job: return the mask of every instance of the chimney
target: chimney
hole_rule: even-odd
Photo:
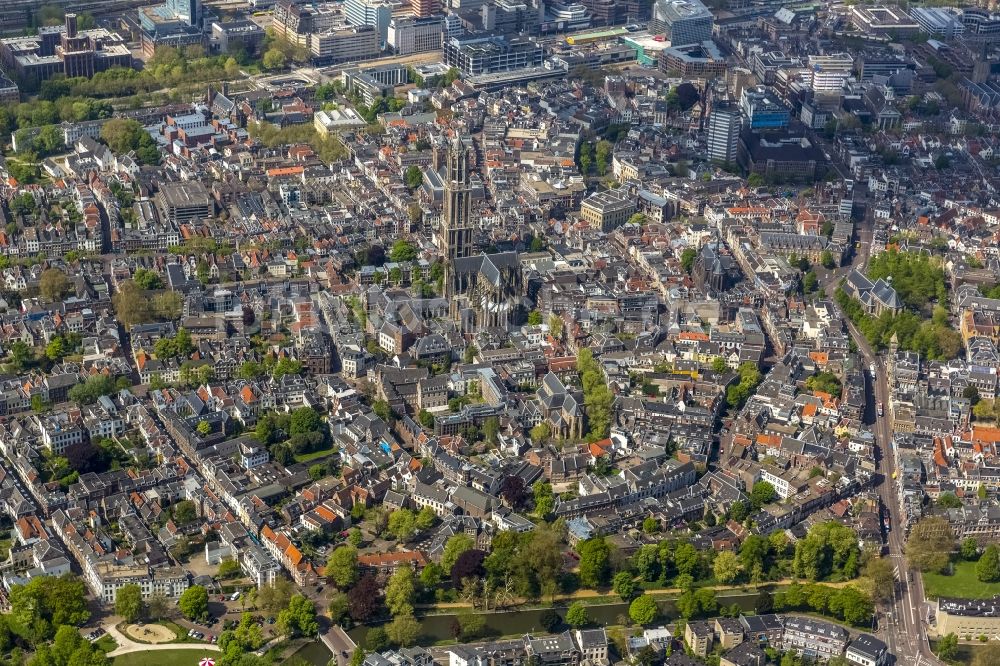
[[[71,39],[77,37],[77,14],[73,13],[67,13],[65,16],[65,26],[67,37]]]

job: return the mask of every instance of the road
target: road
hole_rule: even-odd
[[[883,361],[856,327],[844,315],[843,320],[863,359],[866,370],[874,365],[875,377],[866,372],[868,386],[865,422],[871,424],[876,438],[875,458],[880,475],[876,488],[881,504],[889,516],[890,525],[887,537],[888,557],[898,572],[898,579],[892,604],[886,606],[886,612],[880,628],[880,636],[896,659],[896,664],[943,666],[930,649],[925,626],[925,598],[920,575],[910,571],[904,556],[905,535],[902,529],[900,498],[896,490],[894,475],[898,465],[897,452],[893,446],[890,408],[890,392],[887,370]],[[849,265],[820,277],[825,293],[832,298],[842,276],[854,268],[865,269],[869,258],[873,228],[870,221],[859,225],[859,248]],[[877,402],[886,406],[880,416],[876,407]]]

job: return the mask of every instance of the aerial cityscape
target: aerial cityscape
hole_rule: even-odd
[[[1000,3],[993,1],[510,0],[0,0],[0,666],[1000,666]]]

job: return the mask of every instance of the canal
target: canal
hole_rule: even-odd
[[[522,635],[528,633],[544,632],[540,620],[547,607],[483,613],[485,620],[484,638]],[[458,616],[452,613],[419,616],[422,628],[418,644],[425,645],[454,638],[452,630]],[[592,625],[603,626],[622,624],[627,615],[629,603],[616,603],[587,606],[587,613]],[[757,597],[757,592],[730,591],[719,593],[717,597],[720,606],[728,607],[736,604],[742,611],[752,611]],[[676,615],[673,599],[657,599],[661,614],[659,620],[660,624],[671,621]],[[347,632],[358,645],[364,646],[366,633],[375,625],[358,625]],[[568,604],[553,607],[564,619]],[[311,663],[321,663],[310,659]]]

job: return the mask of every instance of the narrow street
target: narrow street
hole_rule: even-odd
[[[881,621],[879,635],[887,644],[891,653],[895,655],[897,664],[943,666],[930,649],[925,626],[925,600],[920,574],[910,571],[905,558],[905,535],[902,529],[900,501],[894,478],[898,463],[896,451],[893,446],[890,410],[890,391],[886,366],[881,358],[851,321],[844,316],[844,322],[863,359],[868,389],[864,421],[871,425],[876,438],[876,464],[879,475],[876,488],[882,506],[889,516],[889,528],[887,536],[888,557],[898,573],[894,599]],[[863,222],[859,230],[859,247],[850,264],[827,275],[823,285],[824,292],[832,300],[841,278],[854,268],[865,271],[870,254],[872,234],[872,224]],[[887,407],[880,416],[875,405],[880,402]],[[868,371],[872,366],[876,371],[873,379]]]

